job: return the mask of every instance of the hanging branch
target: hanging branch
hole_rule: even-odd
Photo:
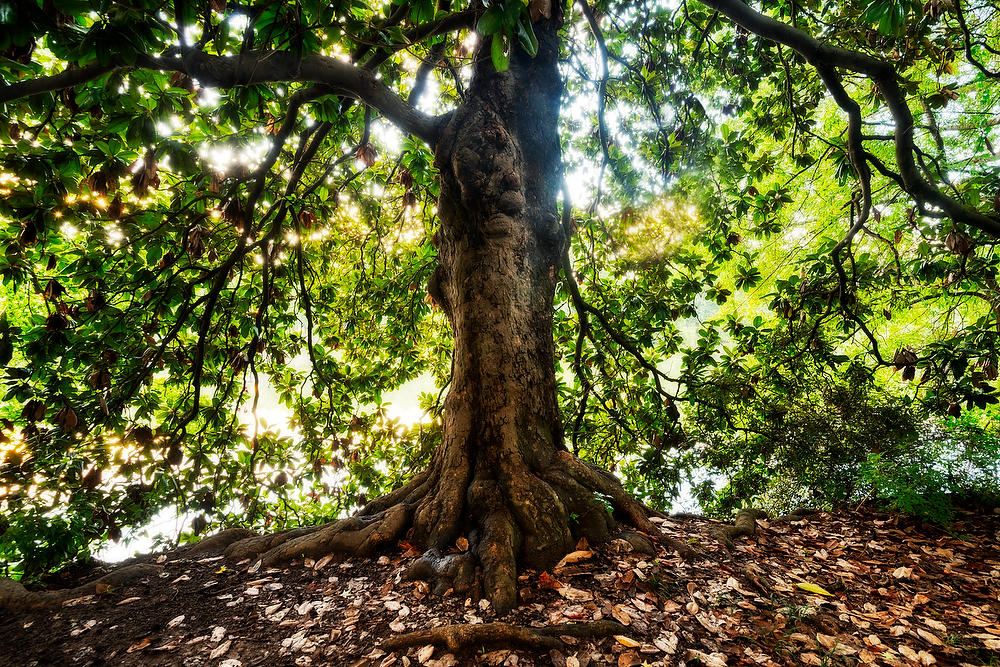
[[[758,12],[738,0],[700,0],[703,4],[717,10],[735,23],[763,38],[788,46],[816,68],[830,92],[837,98],[842,96],[843,86],[837,68],[856,72],[867,76],[874,84],[887,105],[895,125],[895,155],[903,188],[922,206],[936,206],[955,222],[969,225],[996,237],[1000,237],[1000,220],[980,212],[948,196],[922,177],[915,160],[914,119],[898,81],[896,70],[888,62],[857,52],[823,43],[803,31]],[[844,104],[838,98],[838,104],[844,109]]]

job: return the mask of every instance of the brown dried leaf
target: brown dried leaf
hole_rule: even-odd
[[[127,649],[127,653],[131,653],[142,650],[148,646],[151,642],[152,637],[147,637],[133,644]]]
[[[211,651],[209,656],[210,660],[214,660],[220,657],[226,653],[230,648],[233,640],[228,640],[218,646]]]
[[[557,591],[559,595],[568,600],[575,602],[584,602],[593,600],[594,598],[593,594],[589,591],[574,588],[570,586],[563,586],[562,588],[558,588]]]
[[[631,617],[621,606],[616,604],[612,606],[611,615],[617,620],[624,625],[630,625],[632,621]]]

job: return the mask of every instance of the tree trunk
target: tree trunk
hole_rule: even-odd
[[[557,124],[562,85],[558,70],[558,18],[534,23],[540,46],[535,58],[514,47],[508,71],[496,72],[491,61],[489,39],[480,45],[475,73],[465,103],[451,115],[435,149],[440,181],[438,249],[440,263],[428,286],[432,297],[448,317],[454,334],[454,371],[444,408],[443,441],[427,469],[403,487],[369,504],[355,516],[326,526],[251,538],[231,545],[227,555],[240,558],[263,552],[266,564],[333,551],[368,553],[403,536],[427,550],[411,569],[411,577],[436,580],[438,592],[467,590],[478,582],[499,614],[516,606],[517,565],[543,569],[556,563],[583,536],[594,542],[604,540],[617,523],[594,492],[604,495],[621,517],[638,529],[654,533],[641,504],[630,498],[614,476],[575,458],[565,449],[557,401],[552,325],[553,301],[559,265],[568,240],[556,207],[563,176]]]
[[[454,370],[444,415],[443,463],[451,490],[417,510],[413,527],[433,546],[442,547],[457,536],[465,514],[471,513],[481,532],[479,557],[490,573],[490,562],[513,564],[514,557],[531,567],[548,567],[573,547],[566,501],[539,476],[551,466],[557,451],[562,448],[562,433],[556,397],[552,327],[553,299],[558,265],[566,238],[555,205],[562,178],[557,123],[562,85],[556,67],[558,45],[552,26],[540,28],[540,53],[533,59],[517,49],[507,72],[495,72],[487,48],[480,48],[478,67],[465,104],[452,116],[435,151],[441,181],[438,236],[439,265],[432,283],[432,295],[449,318],[454,335]],[[487,590],[512,589],[517,577],[511,566],[491,568],[496,581],[485,581]]]

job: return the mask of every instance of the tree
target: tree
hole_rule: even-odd
[[[94,492],[109,464],[140,480],[101,497],[95,530],[112,532],[151,511],[146,498],[183,478],[194,481],[176,494],[187,505],[214,508],[224,485],[256,485],[259,466],[279,460],[290,445],[256,431],[243,448],[232,406],[258,400],[258,373],[270,375],[311,435],[304,453],[318,474],[333,434],[358,430],[352,407],[432,361],[411,356],[427,311],[409,287],[426,278],[429,296],[445,317],[454,340],[439,440],[424,471],[340,521],[241,539],[227,553],[273,563],[335,551],[368,553],[403,538],[427,550],[414,572],[461,590],[481,565],[486,594],[500,613],[516,605],[517,567],[549,567],[581,537],[600,542],[622,523],[652,535],[648,508],[627,493],[615,476],[569,452],[595,415],[634,436],[614,395],[633,391],[629,405],[663,443],[681,438],[679,402],[712,407],[705,375],[722,340],[717,331],[686,356],[682,378],[669,376],[659,362],[680,347],[659,333],[705,293],[721,303],[731,294],[715,271],[738,254],[734,217],[774,220],[791,197],[782,189],[761,194],[752,183],[775,170],[758,156],[753,140],[727,136],[726,114],[792,134],[790,155],[806,170],[820,154],[840,160],[851,203],[846,233],[820,253],[832,269],[813,291],[800,289],[802,324],[790,338],[829,361],[837,351],[819,343],[830,325],[862,336],[875,365],[915,366],[917,359],[884,357],[857,294],[862,278],[852,246],[879,213],[873,183],[913,203],[920,216],[951,221],[948,249],[962,258],[1000,234],[1000,220],[981,203],[997,188],[995,169],[971,167],[958,188],[947,170],[933,165],[915,137],[908,70],[965,58],[985,96],[998,52],[979,37],[997,22],[995,9],[885,0],[839,9],[821,2],[775,3],[759,11],[736,0],[704,0],[701,4],[579,3],[579,17],[561,3],[541,0],[461,4],[415,1],[373,8],[360,3],[177,3],[53,2],[5,4],[4,68],[6,215],[18,236],[8,247],[2,276],[13,288],[32,287],[43,299],[46,314],[3,319],[0,342],[10,387],[32,455],[28,468]],[[636,200],[669,187],[700,201],[710,222],[694,237],[702,250],[671,257],[698,277],[684,279],[649,266],[649,284],[672,282],[673,307],[660,301],[648,319],[625,324],[591,301],[616,296],[579,286],[570,251],[578,223],[565,193],[562,138],[574,161],[587,149],[614,175],[614,196]],[[576,49],[584,25],[597,45],[595,133],[560,136],[560,118],[579,113],[580,80],[564,84],[561,60],[585,70]],[[380,243],[367,251],[364,239],[393,217],[433,231],[436,261],[425,248],[402,257]],[[561,345],[571,341],[576,410],[568,436],[560,409],[554,329]],[[399,161],[380,169],[371,133],[375,113],[409,135]],[[648,119],[631,143],[612,132],[606,106],[612,94]],[[198,147],[225,136],[258,156],[223,172]],[[385,312],[355,318],[315,308],[355,302],[359,294],[403,308],[389,326]],[[848,119],[844,137],[816,135],[814,115],[828,94]],[[785,118],[754,118],[754,95],[770,94],[788,105]],[[389,334],[374,359],[364,359],[346,338]],[[749,289],[762,280],[748,253],[733,278],[734,289]],[[302,351],[311,360],[308,378],[285,367],[285,354]],[[355,248],[330,276],[332,241]],[[553,306],[557,296],[576,310],[575,336],[566,336],[569,319]],[[103,443],[117,432],[136,455],[122,458]],[[438,91],[434,116],[418,103],[433,82]],[[724,211],[722,185],[741,188],[732,211]],[[717,159],[721,181],[692,180]],[[710,112],[698,94],[734,100]],[[420,58],[411,82],[405,67],[407,51]],[[869,123],[892,128],[891,136],[870,136]],[[358,211],[336,210],[345,191]],[[902,51],[888,60],[877,54],[892,44]],[[965,395],[993,397],[978,384]],[[379,190],[359,188],[367,173]],[[779,310],[797,307],[778,293]],[[859,20],[882,31],[850,29]],[[251,513],[259,499],[243,489]],[[892,153],[865,146],[888,141]],[[977,267],[988,280],[992,258]],[[908,40],[908,27],[927,39]],[[618,349],[611,365],[603,350]]]

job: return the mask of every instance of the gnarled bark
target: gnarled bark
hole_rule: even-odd
[[[252,538],[229,545],[227,555],[238,559],[259,554],[267,565],[333,551],[368,554],[403,537],[427,550],[410,569],[409,577],[437,580],[436,591],[467,590],[478,580],[495,609],[502,614],[516,605],[517,567],[546,568],[557,562],[583,536],[595,543],[607,538],[618,523],[594,494],[600,494],[613,505],[617,518],[650,535],[658,534],[641,504],[628,496],[614,476],[575,458],[565,450],[557,402],[552,317],[557,274],[568,240],[558,216],[556,202],[562,179],[557,123],[562,84],[557,69],[559,17],[535,23],[540,48],[534,58],[515,48],[508,71],[496,72],[489,58],[489,42],[482,43],[475,76],[465,102],[441,127],[435,149],[440,178],[438,250],[440,261],[429,286],[431,296],[448,318],[454,334],[454,371],[444,409],[443,440],[428,469],[403,487],[369,504],[353,517],[320,527]],[[461,537],[468,541],[468,551],[455,548]]]

